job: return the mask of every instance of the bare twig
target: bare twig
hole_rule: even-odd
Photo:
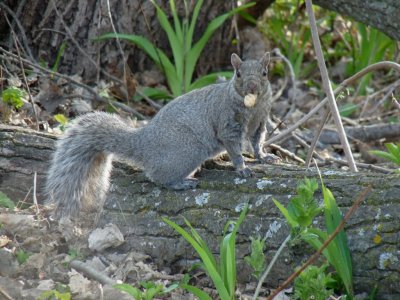
[[[98,95],[95,90],[88,86],[82,83],[75,80],[69,76],[52,71],[40,66],[40,65],[33,63],[28,60],[20,58],[25,64],[43,72],[50,75],[65,79],[73,84],[83,88],[91,94],[95,100],[105,103],[110,103],[116,107],[117,107],[132,114],[140,119],[147,119],[147,118],[132,108],[120,102],[104,98]],[[18,56],[8,51],[1,47],[0,46],[0,51],[6,54],[7,56],[0,55],[0,58],[16,61],[18,61]]]
[[[39,206],[38,205],[36,189],[37,189],[37,172],[34,172],[34,176],[33,189],[33,203],[35,204],[37,216],[38,215],[40,214]]]
[[[303,159],[299,157],[295,154],[288,150],[281,147],[281,146],[274,144],[270,144],[269,147],[270,147],[281,152],[282,153],[293,160],[298,162],[299,163],[303,164],[305,163]]]
[[[393,94],[392,92],[392,101],[394,104],[396,108],[400,110],[400,104],[397,100]]]
[[[128,88],[128,86],[127,79],[128,81],[127,74],[126,65],[126,61],[123,49],[122,48],[120,40],[118,36],[117,37],[117,32],[115,27],[113,21],[111,13],[110,5],[109,0],[106,1],[107,5],[107,10],[110,21],[111,26],[113,31],[114,32],[118,48],[120,52],[122,58],[123,68],[123,77],[124,83],[125,88],[123,90],[126,99],[129,104]]]
[[[6,300],[15,300],[6,292],[8,291],[5,291],[1,286],[0,289],[0,294],[3,295]]]
[[[316,22],[314,14],[312,7],[312,0],[305,0],[306,8],[309,18],[312,37],[315,50],[322,79],[324,89],[328,99],[332,116],[335,122],[344,152],[350,168],[352,171],[357,172],[357,167],[356,167],[352,152],[346,135],[344,129],[334,95],[325,63],[321,46],[318,33]]]
[[[116,281],[104,274],[100,272],[91,266],[83,262],[76,260],[74,260],[70,262],[70,266],[76,270],[81,272],[85,274],[87,277],[97,281],[102,284],[110,284],[112,285],[117,283],[117,281]]]
[[[38,116],[33,98],[31,94],[29,86],[27,81],[23,64],[17,40],[15,34],[14,30],[11,27],[11,25],[7,17],[5,18],[11,29],[11,33],[13,37],[14,44],[17,51],[19,63],[20,65],[21,71],[26,89],[28,94],[29,100],[32,106],[33,111],[36,124],[36,130],[39,130],[39,121]]]
[[[315,134],[309,150],[307,154],[306,163],[305,161],[305,166],[307,169],[310,165],[316,145],[320,137],[324,126],[328,119],[330,115],[330,111],[328,108],[324,113],[323,117],[321,119],[320,124]]]
[[[272,259],[265,271],[260,278],[255,292],[252,298],[252,300],[256,300],[259,294],[263,284],[266,278],[270,272],[273,266],[282,252],[287,243],[290,241],[290,233],[282,243]]]
[[[400,65],[396,63],[388,61],[383,61],[368,66],[363,69],[357,73],[345,80],[333,91],[334,94],[338,94],[348,86],[357,80],[370,72],[381,69],[386,68],[392,68],[400,72]],[[318,111],[326,104],[328,103],[328,99],[324,98],[321,102],[312,109],[308,114],[304,116],[294,124],[283,131],[277,135],[271,138],[265,142],[264,146],[268,146],[269,144],[274,143],[281,140],[285,138],[292,132],[308,120]]]
[[[274,292],[266,299],[271,300],[280,292],[285,288],[302,272],[310,265],[315,262],[323,251],[344,227],[349,218],[351,217],[361,203],[366,197],[372,189],[372,185],[370,185],[362,191],[357,198],[338,226],[333,233],[329,235],[320,248],[308,259],[306,263],[296,271],[290,275],[288,279],[276,289],[275,288]]]
[[[356,163],[357,167],[365,169],[377,171],[386,174],[391,174],[395,172],[395,170],[391,170],[386,168],[371,164],[363,163]],[[345,166],[347,165],[346,161],[341,160],[339,159],[331,158],[327,158],[323,164],[326,165],[327,163],[332,164],[332,163],[336,163],[340,165]],[[322,164],[317,164],[320,165]]]
[[[285,57],[281,52],[279,48],[275,48],[272,52],[282,60],[286,65],[289,71],[289,77],[292,85],[293,91],[291,97],[290,95],[290,100],[291,106],[289,110],[286,114],[284,118],[284,119],[288,118],[286,117],[291,114],[295,109],[296,104],[295,100],[296,90],[296,86],[295,75],[293,67],[291,63],[288,58]],[[273,99],[276,100],[277,98]]]
[[[12,16],[13,19],[17,25],[19,29],[21,35],[22,42],[24,46],[24,49],[31,60],[32,61],[36,62],[29,47],[29,44],[26,36],[25,31],[23,27],[18,19],[18,17],[7,5],[2,2],[0,2],[0,6],[7,11],[8,14]],[[10,24],[10,29],[12,29],[12,28]]]
[[[90,56],[90,55],[86,53],[84,49],[80,46],[78,42],[74,37],[71,31],[65,22],[64,23],[63,17],[58,10],[54,1],[55,0],[51,0],[54,9],[56,13],[64,27],[69,37],[80,53],[85,56],[88,60],[96,69],[98,71],[110,79],[120,84],[123,89],[123,91],[126,95],[128,94],[127,89],[127,87],[124,82],[112,75],[107,72],[101,68],[99,66]],[[126,75],[126,72],[124,71],[124,76]],[[126,66],[124,65],[124,70]]]

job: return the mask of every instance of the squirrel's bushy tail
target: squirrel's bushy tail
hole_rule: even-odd
[[[119,118],[113,115],[106,113],[97,112],[85,115],[76,119],[67,130],[62,138],[57,142],[56,149],[47,177],[46,190],[48,196],[48,200],[55,203],[55,213],[56,217],[60,218],[64,216],[76,216],[82,211],[95,211],[102,208],[109,185],[109,179],[112,166],[112,153],[120,153],[115,148],[119,147],[119,151],[129,151],[130,147],[125,135],[128,130],[133,130]],[[124,152],[120,154],[124,156]]]

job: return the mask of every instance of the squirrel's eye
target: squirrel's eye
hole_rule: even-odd
[[[237,69],[236,74],[237,78],[240,78],[241,76],[240,70],[239,72]]]
[[[266,77],[264,76],[267,76],[267,71],[265,70],[263,70],[262,75],[262,76]]]

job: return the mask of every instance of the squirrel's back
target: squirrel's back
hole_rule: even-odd
[[[51,201],[56,203],[56,217],[78,215],[81,210],[101,210],[108,189],[113,155],[129,160],[142,169],[151,180],[159,185],[177,190],[182,189],[194,188],[198,182],[189,176],[208,158],[226,149],[236,170],[243,176],[250,176],[251,172],[245,165],[241,152],[243,139],[248,134],[258,154],[260,141],[265,129],[264,115],[269,114],[270,102],[270,87],[266,72],[270,56],[266,54],[261,60],[242,62],[237,55],[232,55],[232,64],[235,70],[235,76],[228,82],[212,85],[188,93],[177,98],[162,108],[148,125],[139,129],[134,129],[117,116],[101,112],[90,113],[80,117],[73,121],[57,144],[56,149],[47,178],[46,190]],[[243,99],[248,94],[257,95],[257,102],[253,108],[245,106]]]

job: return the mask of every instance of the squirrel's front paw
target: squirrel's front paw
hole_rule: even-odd
[[[249,177],[253,177],[254,175],[254,173],[250,168],[246,167],[245,168],[238,170],[237,171],[241,177],[247,178]]]
[[[267,154],[263,156],[258,159],[263,163],[270,164],[274,165],[279,164],[282,162],[282,159],[279,157],[273,154]]]

